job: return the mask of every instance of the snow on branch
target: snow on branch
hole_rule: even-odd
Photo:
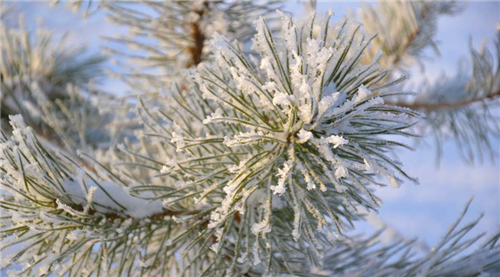
[[[162,220],[176,214],[164,211],[161,201],[147,200],[130,196],[127,187],[114,181],[103,181],[92,172],[87,171],[66,155],[45,147],[37,138],[31,128],[26,126],[21,116],[11,116],[12,131],[13,135],[10,139],[3,137],[0,142],[0,175],[3,215],[1,220],[2,244],[1,250],[8,254],[2,257],[2,269],[7,268],[13,264],[24,264],[23,269],[10,273],[17,276],[27,274],[54,272],[63,274],[73,266],[87,264],[84,269],[91,273],[94,262],[99,270],[109,270],[100,259],[108,247],[112,247],[114,243],[122,243],[128,240],[127,232],[135,232],[139,234],[147,230],[144,220],[148,217],[147,222]],[[82,247],[90,249],[96,245],[97,249],[91,253],[82,252],[78,255],[87,255],[86,261],[72,260],[74,251]],[[132,256],[140,255],[134,249]],[[144,193],[139,196],[146,197],[148,193]],[[124,249],[125,253],[132,250]]]

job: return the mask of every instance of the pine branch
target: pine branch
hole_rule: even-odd
[[[405,42],[402,47],[401,53],[403,54],[397,55],[396,55],[392,64],[397,68],[401,60],[401,59],[411,46],[414,41],[418,36],[418,35],[422,33],[422,28],[421,26],[417,26],[415,30],[412,31],[404,41],[406,41]],[[428,15],[429,14],[425,13],[421,16],[423,21],[427,20]]]
[[[424,112],[437,112],[445,110],[452,110],[459,109],[470,106],[474,104],[481,103],[488,105],[488,101],[490,100],[492,101],[498,99],[500,96],[500,91],[498,91],[487,95],[482,98],[471,99],[458,101],[454,102],[426,103],[422,102],[387,102],[388,105],[392,105],[407,108],[414,110],[420,110]]]
[[[151,14],[121,3],[105,3],[114,21],[134,28],[138,38],[150,34],[187,57],[169,56],[165,49],[126,38],[119,41],[153,52],[142,59],[154,68],[159,61],[168,61],[165,67],[175,73],[174,82],[146,73],[132,73],[150,87],[168,83],[171,91],[140,96],[131,112],[126,104],[126,120],[137,119],[140,123],[114,149],[79,154],[92,171],[63,152],[48,147],[19,116],[11,116],[12,137],[0,137],[0,205],[3,213],[0,218],[1,250],[12,251],[2,258],[2,270],[22,265],[10,275],[38,276],[47,274],[75,276],[213,276],[226,275],[249,276],[276,275],[312,276],[420,276],[455,276],[464,272],[472,276],[500,272],[498,234],[489,239],[469,256],[462,256],[463,251],[478,242],[481,237],[464,238],[479,220],[464,226],[460,224],[468,207],[432,253],[417,253],[412,241],[380,244],[378,234],[368,238],[350,238],[344,234],[362,217],[360,210],[377,210],[381,201],[373,191],[374,186],[399,186],[405,181],[416,182],[390,153],[405,146],[397,139],[413,135],[410,130],[421,114],[411,109],[393,105],[386,100],[403,94],[387,91],[395,82],[387,82],[389,72],[378,70],[379,56],[366,63],[360,62],[375,37],[366,35],[361,27],[346,20],[334,25],[330,23],[330,14],[325,18],[314,16],[299,24],[280,12],[281,30],[276,34],[263,18],[258,20],[255,33],[245,19],[237,22],[240,29],[218,35],[207,45],[209,21],[216,15],[226,18],[241,18],[243,12],[268,13],[269,9],[251,2],[209,2],[213,9],[193,9],[194,1],[176,1],[171,3],[146,2]],[[483,91],[498,92],[497,78],[489,78],[491,70],[475,70],[469,89],[474,95],[451,103],[481,99]],[[474,56],[475,68],[486,68],[491,65],[487,52]],[[246,39],[254,33],[252,56],[234,38]],[[165,23],[165,28],[151,28],[149,20],[156,16]],[[191,69],[178,74],[179,63],[193,63]],[[415,45],[420,31],[402,52],[421,47]],[[74,107],[61,110],[71,121]],[[195,25],[185,24],[188,16],[196,16]],[[180,34],[172,33],[172,25],[186,31]]]
[[[422,53],[425,48],[432,47],[438,54],[439,52],[434,41],[434,37],[436,33],[438,18],[443,15],[455,15],[459,13],[463,10],[464,6],[457,1],[441,1],[437,2],[425,1],[392,1],[394,2],[381,1],[376,6],[364,5],[359,14],[361,21],[367,29],[367,33],[378,33],[376,37],[366,53],[365,61],[368,62],[375,56],[378,50],[384,53],[379,63],[383,68],[404,69],[418,61],[422,57]]]
[[[171,224],[176,216],[193,216],[197,220],[203,220],[203,213],[184,210],[180,212],[163,210],[159,201],[150,201],[131,197],[119,183],[99,180],[97,175],[111,179],[116,178],[111,172],[101,170],[93,174],[78,166],[76,162],[67,156],[56,153],[46,147],[39,141],[30,128],[25,126],[20,116],[11,117],[14,131],[12,139],[0,138],[0,170],[2,198],[0,202],[5,215],[0,219],[2,247],[1,251],[7,250],[14,254],[4,256],[2,262],[2,270],[16,264],[26,265],[20,270],[11,270],[10,275],[44,275],[52,272],[58,275],[80,276],[81,270],[88,275],[99,274],[121,275],[135,267],[133,272],[142,274],[153,270],[167,272],[175,272],[172,266],[178,263],[173,249],[185,245],[182,235],[174,241],[157,247],[158,251],[166,250],[160,262],[157,255],[146,254],[151,247],[151,242],[163,237],[174,239],[178,230],[186,231],[184,226],[193,222]],[[129,241],[129,235],[135,236],[141,240]],[[114,182],[123,182],[117,178]]]
[[[462,149],[463,157],[468,161],[481,160],[483,155],[488,155],[494,161],[498,154],[493,146],[496,139],[500,138],[500,127],[496,116],[491,111],[498,103],[500,96],[500,46],[500,36],[498,32],[493,51],[487,48],[478,51],[471,47],[472,67],[470,73],[460,72],[452,79],[444,76],[432,84],[424,88],[424,92],[418,94],[411,103],[401,99],[390,103],[398,106],[421,111],[426,114],[425,120],[421,126],[423,134],[429,134],[434,136],[440,145],[442,140],[451,139]],[[425,130],[426,126],[430,126],[429,130]],[[438,148],[438,155],[442,149]]]
[[[348,240],[340,241],[338,245],[330,250],[324,261],[326,266],[323,272],[318,272],[318,276],[404,276],[478,276],[482,275],[491,276],[500,273],[500,261],[497,257],[500,253],[500,247],[498,243],[500,233],[493,234],[483,242],[479,243],[484,234],[476,235],[466,239],[473,228],[477,226],[478,219],[464,225],[463,219],[471,203],[470,199],[458,220],[451,225],[443,239],[429,253],[416,250],[417,240],[407,241],[397,240],[388,244],[380,243],[380,236],[383,230],[368,238],[357,238],[352,241]],[[475,244],[477,248],[467,255],[462,254],[466,249],[470,249]]]
[[[101,0],[97,1],[93,0],[77,0],[68,2],[66,1],[56,0],[52,0],[50,4],[51,6],[55,6],[59,4],[64,3],[64,5],[70,7],[74,13],[78,11],[82,8],[84,11],[83,15],[85,19],[86,18],[94,14],[102,8],[106,1],[107,0]]]
[[[53,143],[67,149],[71,153],[76,148],[96,148],[99,141],[106,134],[101,130],[89,130],[88,125],[93,125],[97,128],[106,122],[104,114],[98,119],[101,123],[97,125],[94,117],[98,109],[87,101],[93,96],[84,97],[82,91],[91,94],[97,94],[104,99],[105,95],[93,91],[91,82],[100,80],[100,67],[105,59],[101,56],[87,54],[84,47],[72,47],[67,45],[64,40],[54,41],[51,32],[41,27],[34,32],[29,32],[25,26],[24,17],[19,15],[19,27],[9,27],[0,23],[2,41],[9,41],[0,45],[0,51],[2,55],[0,73],[1,78],[0,85],[2,93],[0,100],[0,109],[2,113],[2,121],[7,121],[8,115],[22,114],[29,124],[42,136]],[[3,131],[8,131],[8,125]]]
[[[166,207],[180,205],[185,208],[202,204],[213,209],[207,231],[199,237],[202,242],[217,238],[211,246],[217,258],[205,270],[205,274],[218,274],[218,267],[230,266],[227,272],[238,272],[242,269],[235,259],[256,265],[266,261],[279,268],[282,259],[277,257],[294,248],[296,244],[314,246],[314,255],[319,255],[322,243],[330,245],[335,234],[340,235],[357,217],[355,205],[362,205],[371,209],[376,209],[378,200],[366,187],[374,175],[367,164],[380,170],[393,186],[401,180],[393,175],[392,166],[397,171],[399,166],[386,157],[384,151],[391,147],[391,142],[385,140],[384,147],[376,136],[364,138],[369,134],[403,134],[408,123],[391,118],[390,114],[404,113],[410,117],[416,114],[386,106],[363,85],[376,88],[384,72],[378,72],[371,66],[358,66],[360,54],[371,39],[362,37],[355,41],[359,26],[345,27],[345,21],[336,28],[317,18],[298,27],[294,26],[290,18],[283,16],[281,37],[272,36],[263,20],[258,27],[254,48],[260,55],[260,60],[252,61],[235,45],[220,36],[213,42],[211,52],[215,53],[215,64],[203,63],[193,75],[194,83],[173,91],[174,103],[167,110],[173,111],[171,115],[158,111],[156,116],[151,115],[151,109],[141,103],[141,113],[150,137],[165,137],[177,148],[177,152],[168,152],[169,159],[162,168],[159,176],[182,182],[179,189],[166,189],[163,185],[143,186],[144,191],[158,192]],[[246,250],[226,238],[232,236],[247,242]],[[347,176],[363,177],[363,182],[353,182]],[[375,118],[380,112],[386,115],[380,122]],[[329,44],[332,38],[343,36],[342,40]],[[309,28],[319,28],[320,32],[314,35]],[[163,119],[173,125],[159,124]],[[310,86],[307,95],[305,85]],[[264,71],[254,70],[260,66]],[[278,177],[272,174],[277,169]],[[323,232],[313,230],[325,228]],[[233,259],[226,261],[228,255]],[[208,245],[203,251],[209,251]]]
[[[209,55],[205,46],[208,38],[209,40],[216,31],[234,39],[246,40],[252,35],[253,29],[250,24],[261,15],[270,16],[279,5],[280,1],[268,0],[260,2],[250,1],[182,1],[176,0],[164,3],[156,2],[149,2],[129,4],[115,3],[105,3],[104,5],[109,14],[109,18],[116,23],[130,28],[131,36],[124,38],[108,38],[109,40],[134,46],[136,53],[123,55],[133,59],[136,64],[133,68],[124,63],[122,68],[128,68],[123,73],[130,72],[129,77],[140,78],[143,72],[155,72],[159,69],[166,70],[167,75],[157,75],[156,81],[164,85],[161,80],[178,73],[179,69],[192,67],[207,59]],[[120,53],[114,49],[108,49],[113,53]],[[147,43],[142,39],[146,36],[148,37]],[[134,82],[130,82],[132,87],[136,86]]]

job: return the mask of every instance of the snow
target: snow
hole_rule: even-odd
[[[160,174],[168,174],[171,170],[171,168],[165,165],[160,169]]]
[[[279,195],[283,194],[286,190],[285,184],[286,180],[286,179],[289,175],[290,171],[293,167],[293,161],[289,160],[283,164],[283,168],[279,169],[278,170],[278,174],[277,174],[279,177],[277,186],[272,185],[270,188],[274,193],[275,194],[279,194]]]
[[[271,81],[269,81],[265,83],[262,87],[262,89],[272,91],[276,90],[276,86],[277,86],[275,82]]]
[[[336,92],[331,95],[324,97],[319,101],[318,106],[319,113],[322,114],[328,110],[328,108],[329,108],[336,105],[338,100],[340,96],[340,92]]]
[[[301,129],[297,135],[299,139],[297,142],[297,143],[302,144],[308,141],[313,138],[313,134],[310,132],[303,129]]]
[[[271,232],[271,227],[270,222],[266,219],[258,223],[256,223],[252,226],[251,230],[254,235],[256,235],[259,233],[263,233],[263,234]]]
[[[294,220],[293,224],[294,228],[292,232],[292,235],[295,241],[298,241],[301,235],[300,228],[301,214],[299,206],[296,204],[295,203],[293,210],[294,208]]]
[[[348,172],[347,168],[343,166],[339,166],[336,170],[335,173],[335,175],[337,179],[344,178],[348,176]]]
[[[207,116],[207,118],[203,120],[203,124],[207,124],[213,122],[214,119],[219,119],[223,117],[223,113],[222,109],[218,108],[217,107],[216,111],[209,116]]]
[[[305,182],[306,182],[307,186],[307,190],[311,190],[316,188],[316,186],[311,177],[308,171],[304,169],[301,169],[301,173],[303,174]]]
[[[161,200],[146,200],[134,197],[129,194],[126,188],[116,183],[108,181],[104,181],[97,183],[90,179],[84,179],[83,183],[89,192],[86,194],[82,191],[82,187],[77,182],[69,180],[62,181],[62,185],[69,195],[72,201],[76,204],[86,207],[90,204],[99,212],[104,213],[119,213],[136,218],[144,218],[152,215],[161,213],[163,210],[163,206]],[[61,208],[66,210],[71,208],[61,205]],[[142,195],[142,197],[153,196],[151,195]]]
[[[22,116],[23,115],[18,114],[16,115],[9,115],[9,119],[11,123],[11,125],[15,128],[21,129],[25,129],[26,127],[26,125]]]
[[[336,148],[340,146],[341,145],[347,144],[349,141],[340,136],[333,135],[324,139],[324,140],[326,143],[333,144],[333,148]]]
[[[297,45],[296,28],[292,22],[291,18],[290,17],[285,15],[283,12],[278,10],[277,12],[278,14],[281,18],[281,25],[283,32],[283,37],[286,42],[287,46],[287,48],[296,53]]]
[[[185,141],[183,136],[178,134],[179,133],[173,132],[172,133],[172,137],[171,142],[174,143],[175,143],[177,151],[177,152],[181,152],[183,147],[185,146]]]
[[[259,253],[259,247],[258,240],[256,240],[252,249],[252,252],[254,259],[253,265],[258,265],[262,262],[261,261]]]
[[[282,92],[279,92],[275,94],[273,98],[273,104],[275,105],[290,106],[293,101],[294,101],[292,96],[290,96]]]
[[[84,235],[84,231],[80,229],[74,229],[67,235],[67,239],[71,241],[77,241],[80,237]]]
[[[243,253],[237,260],[238,263],[245,263],[247,260],[247,255],[248,255],[247,253]]]
[[[358,88],[358,92],[354,100],[356,102],[360,102],[366,99],[371,93],[370,89],[369,91],[363,84]]]

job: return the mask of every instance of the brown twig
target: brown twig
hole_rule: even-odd
[[[417,24],[417,28],[408,36],[406,43],[403,48],[401,52],[402,53],[404,54],[412,44],[415,39],[421,32],[421,26]],[[397,55],[394,60],[394,65],[397,65],[400,61],[402,57],[402,55]],[[427,14],[424,10],[422,14],[422,19],[423,21],[427,20],[428,16],[428,12]]]
[[[410,46],[413,41],[420,32],[420,27],[419,27],[413,32],[412,32],[408,38],[407,42],[403,48],[404,49],[400,52],[402,53],[406,52],[406,51]],[[402,55],[396,55],[396,56],[393,63],[396,65],[397,64],[398,64],[402,57]]]
[[[480,98],[476,98],[459,101],[453,102],[438,102],[434,103],[416,102],[409,103],[407,102],[386,102],[386,104],[391,105],[408,108],[415,110],[432,111],[455,109],[461,108],[475,103],[484,102],[488,100],[492,100],[500,96],[500,90],[496,92],[487,95],[487,96]]]
[[[198,65],[202,60],[203,50],[205,39],[206,39],[201,28],[200,21],[205,12],[203,9],[194,11],[198,15],[198,19],[190,24],[191,37],[195,43],[193,45],[187,48],[187,52],[191,57],[191,59],[186,65],[187,68]],[[204,8],[208,8],[208,2],[204,2]]]

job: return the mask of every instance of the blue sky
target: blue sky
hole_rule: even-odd
[[[407,238],[418,237],[430,245],[435,244],[445,233],[448,227],[459,215],[470,196],[476,197],[466,219],[471,220],[484,211],[484,217],[476,232],[494,231],[500,229],[500,166],[487,161],[481,164],[469,165],[462,161],[458,154],[458,149],[451,144],[445,144],[444,158],[439,168],[436,167],[436,159],[434,145],[430,142],[428,146],[419,145],[417,152],[403,151],[397,153],[404,163],[404,167],[411,175],[420,178],[420,185],[404,184],[400,189],[386,188],[379,190],[378,194],[384,202],[380,210],[379,217],[386,223],[398,230]],[[486,39],[494,37],[496,23],[500,21],[500,3],[496,1],[476,1],[469,3],[467,9],[460,15],[453,17],[443,17],[439,20],[437,38],[441,56],[436,56],[432,50],[427,53],[429,58],[424,60],[425,72],[418,69],[412,70],[411,82],[417,83],[425,79],[436,80],[441,73],[452,74],[456,71],[458,61],[462,58],[468,58],[469,48],[469,40],[472,36],[475,47],[479,46]],[[59,34],[71,30],[70,42],[76,44],[87,44],[91,50],[97,52],[104,43],[99,37],[123,33],[124,30],[107,22],[101,13],[83,21],[80,16],[60,6],[52,9],[44,2],[22,2],[17,4],[18,9],[24,12],[29,20],[38,17],[43,18],[44,26]],[[328,1],[318,1],[318,11],[326,11],[331,7],[337,18],[360,7],[360,2]],[[120,82],[109,79],[104,87],[108,90],[122,95],[127,89]],[[288,10],[301,11],[301,4],[292,1]],[[359,231],[365,231],[373,228],[368,224],[359,224]],[[500,143],[496,140],[496,149],[500,150]]]

